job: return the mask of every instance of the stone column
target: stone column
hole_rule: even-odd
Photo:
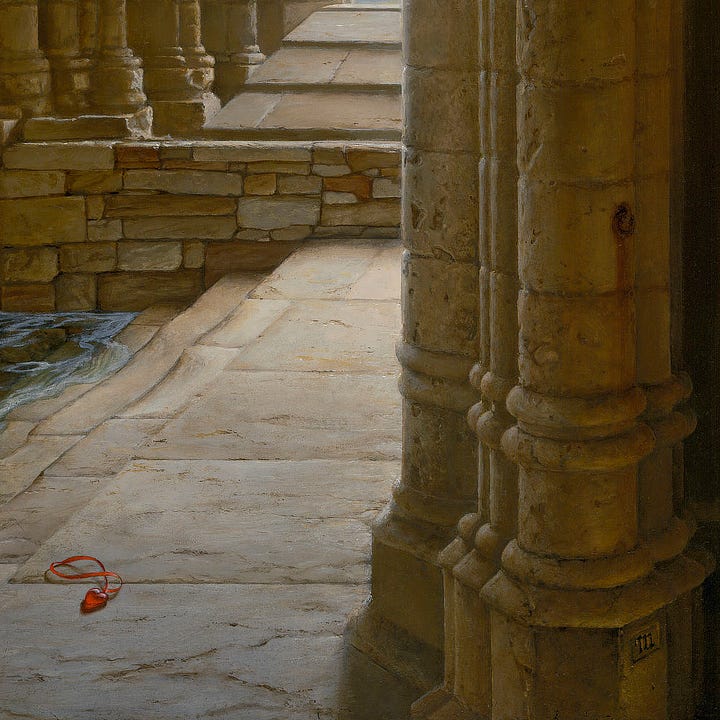
[[[136,119],[138,126],[149,126],[153,114],[146,105],[146,97],[143,91],[143,74],[140,60],[134,54],[127,44],[127,36],[126,5],[125,0],[99,0],[98,13],[95,63],[92,74],[90,96],[93,111],[104,115],[132,117]]]
[[[482,390],[482,400],[469,411],[468,420],[480,440],[479,454],[481,458],[479,514],[485,521],[470,538],[463,530],[473,515],[461,520],[460,535],[443,554],[444,559],[456,561],[451,574],[446,574],[445,591],[446,623],[449,610],[453,614],[454,641],[445,656],[445,678],[443,686],[414,705],[414,716],[443,719],[491,716],[491,694],[490,613],[480,596],[480,589],[497,573],[503,548],[516,534],[517,502],[517,467],[501,449],[501,436],[515,422],[506,407],[506,397],[517,381],[517,305],[518,287],[517,264],[517,189],[516,132],[515,0],[490,0],[481,4],[479,41],[481,63],[480,84],[481,191],[480,240],[481,259],[480,312],[487,325],[481,333],[481,363],[472,370],[471,378]],[[458,559],[455,550],[462,544],[465,551]]]
[[[202,93],[210,92],[214,81],[214,70],[215,60],[206,50],[202,41],[202,27],[200,5],[199,0],[180,0],[180,43],[190,74],[190,81],[193,87]]]
[[[257,0],[203,0],[202,8],[205,44],[216,60],[215,73],[215,91],[223,102],[227,102],[242,89],[245,82],[256,66],[264,62],[265,58],[258,45]]]
[[[49,64],[39,47],[38,32],[38,11],[37,0],[0,0],[0,105],[19,107],[26,116],[41,115],[49,112],[51,105]],[[2,111],[4,116],[13,111]]]
[[[189,23],[184,29],[181,25],[181,2],[177,0],[155,0],[151,3],[140,3],[141,14],[142,50],[145,69],[145,89],[153,109],[155,135],[172,134],[178,136],[186,136],[196,134],[211,116],[220,109],[220,101],[205,88],[197,85],[197,67],[191,67],[184,56],[181,44],[181,32],[186,39],[196,33],[189,25],[192,19],[186,7],[182,18]],[[193,37],[187,49],[197,51],[199,47]],[[198,57],[192,59],[197,63]]]
[[[88,48],[81,48],[80,7],[80,0],[44,0],[41,4],[41,25],[44,49],[50,63],[55,114],[62,116],[75,116],[87,111],[91,60],[89,55],[82,52]]]
[[[508,544],[502,556],[502,569],[481,592],[491,607],[492,665],[492,713],[497,720],[622,717],[628,720],[670,717],[668,682],[668,607],[703,581],[704,568],[680,554],[656,565],[659,549],[648,543],[638,508],[638,465],[654,450],[655,436],[639,418],[647,406],[644,392],[637,385],[637,345],[634,301],[636,237],[655,234],[647,216],[636,219],[636,122],[642,114],[643,88],[635,82],[643,60],[635,41],[655,27],[636,0],[617,0],[610,6],[590,0],[526,0],[517,6],[519,218],[519,385],[510,392],[508,406],[518,423],[502,437],[504,450],[519,463],[518,538]],[[655,63],[664,51],[652,42],[642,48]],[[652,163],[664,149],[647,148]]]
[[[372,600],[355,623],[353,642],[384,665],[412,679],[420,688],[429,689],[442,677],[443,620],[442,578],[437,555],[453,537],[458,518],[477,507],[477,456],[475,439],[466,422],[466,413],[478,398],[467,377],[477,358],[478,336],[478,109],[477,0],[455,0],[445,9],[442,23],[437,22],[435,0],[406,0],[404,4],[405,60],[404,84],[405,138],[403,197],[403,336],[397,347],[402,369],[400,388],[403,395],[403,444],[402,473],[391,502],[373,527]]]

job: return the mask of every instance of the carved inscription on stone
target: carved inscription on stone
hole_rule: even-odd
[[[630,637],[632,662],[636,662],[648,656],[661,647],[661,634],[660,623],[656,621],[638,630]]]

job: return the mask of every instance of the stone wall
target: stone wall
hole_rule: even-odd
[[[158,301],[192,300],[227,272],[267,270],[277,265],[307,238],[397,237],[400,223],[400,146],[392,144],[352,146],[333,143],[146,142],[142,143],[78,142],[74,143],[22,143],[5,148],[0,169],[0,307],[3,311],[138,310]]]

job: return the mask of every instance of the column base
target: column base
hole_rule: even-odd
[[[502,708],[502,716],[519,720],[546,720],[584,718],[591,720],[620,717],[626,720],[674,720],[680,717],[671,706],[671,688],[692,683],[692,667],[678,667],[679,650],[671,628],[679,626],[671,606],[701,584],[705,577],[705,568],[690,558],[679,556],[637,581],[615,588],[592,590],[555,589],[522,584],[501,571],[484,588],[481,594],[491,607],[492,695],[493,708]]]
[[[153,111],[149,106],[135,113],[118,115],[83,115],[71,118],[54,118],[46,117],[32,118],[26,122],[23,131],[23,136],[26,141],[92,140],[115,139],[146,139],[152,136]]]
[[[411,706],[411,720],[488,720],[482,716],[463,706],[451,692],[444,688],[438,688],[423,696]]]
[[[155,135],[173,135],[179,137],[185,137],[199,134],[206,122],[221,109],[221,101],[214,93],[205,93],[197,98],[185,100],[161,100],[153,102],[154,118],[153,128]]]
[[[25,116],[32,116],[49,112],[51,107],[50,91],[51,87],[49,64],[45,57],[35,57],[26,59],[5,61],[0,76],[0,95],[4,95],[21,108]]]

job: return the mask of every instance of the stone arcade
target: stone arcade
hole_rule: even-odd
[[[371,599],[350,617],[349,642],[416,688],[412,717],[436,720],[688,720],[720,713],[714,561],[720,508],[713,446],[717,429],[717,315],[716,279],[716,65],[720,9],[696,0],[404,0],[402,336],[397,344],[403,401],[402,472],[389,504],[373,524]],[[192,300],[227,272],[272,269],[310,238],[393,237],[400,222],[400,203],[387,188],[398,179],[399,144],[373,141],[213,142],[202,128],[275,48],[257,39],[283,36],[262,21],[282,4],[239,0],[0,0],[0,117],[3,147],[0,174],[0,277],[3,311],[142,309],[161,299]],[[339,192],[350,204],[332,205]]]

